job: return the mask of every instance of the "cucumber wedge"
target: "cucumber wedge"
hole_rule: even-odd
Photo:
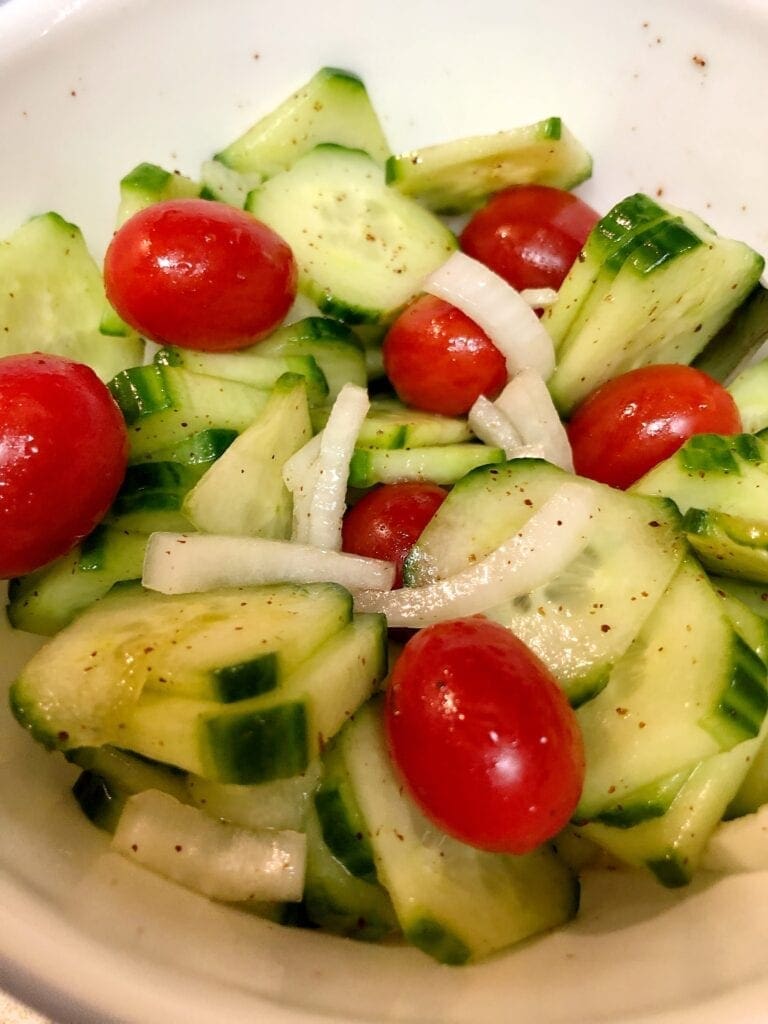
[[[424,480],[443,485],[454,484],[476,467],[504,462],[504,453],[502,449],[474,443],[457,443],[393,449],[370,448],[356,447],[350,464],[349,487],[368,488],[376,484]]]
[[[592,160],[588,153],[557,116],[533,124],[485,136],[472,137],[432,146],[389,158],[386,168],[386,181],[403,194],[420,199],[428,208],[445,215],[475,210],[490,195],[510,186],[528,184],[541,184],[563,189],[573,188],[591,176]]]

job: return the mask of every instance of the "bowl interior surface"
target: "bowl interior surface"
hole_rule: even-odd
[[[226,144],[323,65],[346,67],[363,75],[395,152],[464,135],[492,132],[558,113],[595,155],[594,177],[579,192],[602,211],[633,191],[643,190],[700,214],[718,230],[768,252],[768,200],[765,146],[753,99],[767,79],[768,14],[760,3],[701,0],[606,4],[600,0],[482,0],[381,4],[368,0],[285,0],[276,7],[240,0],[131,0],[13,0],[0,7],[0,238],[33,214],[53,209],[80,225],[98,257],[112,232],[119,177],[143,159],[195,176],[201,161]],[[757,1020],[768,994],[768,875],[704,879],[684,893],[665,891],[646,880],[606,874],[585,880],[581,915],[569,927],[481,965],[460,969],[441,968],[414,950],[364,945],[279,927],[207,901],[142,872],[109,852],[106,838],[83,821],[68,793],[75,771],[33,744],[12,720],[3,700],[0,716],[0,982],[63,1021],[299,1022],[356,1020],[482,1024],[503,1019],[546,1022]],[[11,631],[0,624],[0,683],[9,682],[37,641]]]

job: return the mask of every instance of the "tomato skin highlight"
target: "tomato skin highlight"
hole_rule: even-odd
[[[693,435],[702,433],[735,434],[743,429],[738,409],[729,392],[706,374],[692,367],[680,364],[657,364],[637,369],[610,380],[598,388],[575,410],[566,428],[572,448],[576,473],[621,489],[627,488],[660,462],[671,456]]]
[[[89,367],[54,355],[34,354],[0,358],[0,579],[26,574],[66,553],[101,521],[123,480],[128,456],[128,439],[123,417],[106,386]]]
[[[425,295],[417,299],[406,308],[392,325],[383,342],[383,355],[385,371],[400,399],[414,408],[450,416],[466,414],[480,395],[493,399],[500,393],[507,381],[506,359],[479,326],[455,306],[437,297]]]
[[[409,640],[394,668],[387,695],[385,722],[391,755],[414,799],[429,818],[450,835],[484,850],[521,854],[529,851],[556,835],[569,820],[580,797],[584,775],[583,742],[576,718],[560,688],[545,666],[516,636],[499,624],[480,617],[447,621],[422,630]]]
[[[403,564],[407,555],[448,494],[444,489],[435,484],[418,482],[405,482],[380,486],[367,493],[346,513],[342,526],[342,549],[346,552],[394,562],[396,567],[395,589],[402,586]]]
[[[589,233],[599,219],[599,214],[572,193],[541,185],[511,187],[497,194],[471,218],[460,237],[460,244],[464,252],[485,264],[519,290],[546,287],[558,289],[581,250]]]
[[[138,212],[117,231],[106,253],[104,271],[107,297],[122,318],[145,337],[158,343],[208,351],[227,351],[249,346],[261,340],[282,322],[296,295],[297,269],[290,246],[270,228],[247,213],[218,202],[196,199],[181,199],[156,203]]]

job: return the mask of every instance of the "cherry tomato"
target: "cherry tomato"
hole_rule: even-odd
[[[27,573],[66,553],[99,522],[109,507],[124,477],[129,443],[123,418],[108,389],[87,366],[56,356],[37,353],[0,358],[0,579]]]
[[[402,586],[403,563],[407,555],[445,498],[447,491],[435,484],[419,482],[405,482],[381,486],[369,492],[346,513],[342,528],[343,550],[355,554],[392,561],[396,564],[395,589]]]
[[[477,617],[444,622],[424,629],[408,641],[394,669],[387,696],[386,723],[391,755],[412,795],[427,816],[450,835],[482,849],[519,854],[530,851],[559,832],[571,817],[580,796],[584,774],[583,740],[574,714],[549,670],[512,632],[489,620]]]
[[[479,326],[456,307],[436,297],[425,295],[412,302],[398,317],[384,339],[383,354],[385,371],[400,399],[415,408],[445,415],[466,414],[479,396],[496,397],[508,381],[505,358]]]
[[[107,296],[121,317],[142,335],[154,341],[193,349],[224,351],[251,345],[267,335],[282,321],[296,296],[297,268],[290,248],[273,230],[245,212],[215,201],[183,199],[156,203],[136,213],[116,233],[108,249],[104,269]]]
[[[511,188],[499,193],[471,218],[460,237],[461,248],[469,255],[485,264],[518,289],[550,287],[558,289],[583,246],[589,233],[599,219],[599,214],[572,193],[540,185],[530,185]]]
[[[574,412],[567,429],[573,452],[575,471],[579,474],[618,488],[627,488],[657,464],[675,453],[689,437],[702,433],[732,434],[741,432],[741,421],[737,407],[729,392],[706,374],[687,365],[671,364],[647,366],[628,372],[599,386]]]

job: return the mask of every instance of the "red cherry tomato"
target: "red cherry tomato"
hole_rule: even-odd
[[[0,358],[0,579],[25,574],[66,553],[99,522],[110,505],[122,481],[126,467],[128,444],[124,420],[108,389],[88,367],[54,355],[32,354]]]
[[[570,819],[580,796],[584,774],[583,742],[574,713],[550,672],[514,634],[497,623],[478,617],[445,622],[422,630],[409,640],[395,666],[387,695],[386,722],[391,754],[414,798],[431,820],[455,837],[481,849],[519,854],[527,852],[554,836]]]
[[[480,394],[494,399],[507,383],[506,359],[479,326],[456,307],[436,297],[425,295],[412,302],[398,317],[384,339],[383,354],[385,371],[400,399],[415,408],[445,415],[460,415],[468,412]]]
[[[156,342],[209,351],[225,351],[249,346],[269,334],[284,318],[296,295],[297,269],[290,247],[271,229],[247,213],[222,203],[193,199],[159,202],[138,212],[117,231],[107,251],[104,270],[107,297],[123,319],[143,335]]]
[[[584,244],[589,233],[599,219],[599,214],[572,193],[540,185],[513,187],[499,193],[471,218],[461,235],[461,247],[469,255],[485,264],[518,289],[550,287],[558,289]]]
[[[721,385],[704,373],[686,365],[650,365],[631,371],[599,386],[575,411],[567,427],[573,453],[575,471],[581,475],[622,489],[628,487],[656,465],[676,452],[689,437],[702,433],[734,434],[742,431],[740,416],[733,398]]]
[[[445,498],[447,492],[436,484],[417,482],[405,482],[381,486],[369,492],[346,513],[342,526],[343,551],[391,561],[396,565],[395,589],[402,586],[402,571],[405,558]]]

